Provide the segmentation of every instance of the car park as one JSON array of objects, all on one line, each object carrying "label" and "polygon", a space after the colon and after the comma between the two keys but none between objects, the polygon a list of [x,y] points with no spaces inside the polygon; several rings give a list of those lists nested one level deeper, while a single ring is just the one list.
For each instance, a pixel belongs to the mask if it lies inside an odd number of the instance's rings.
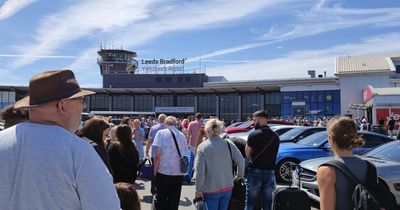
[{"label": "car park", "polygon": [[[363,154],[358,156],[363,159],[372,162],[376,166],[379,184],[380,184],[388,188],[392,192],[396,199],[398,205],[400,206],[400,141],[393,141],[389,143],[384,144],[369,151]],[[309,196],[313,200],[319,202],[319,193],[317,180],[316,176],[316,172],[319,166],[324,163],[334,158],[332,157],[326,157],[324,158],[320,158],[308,160],[301,163],[300,166],[301,174],[300,172],[301,182],[301,189],[305,191]],[[293,183],[297,184],[299,180],[297,168],[293,173]]]},{"label": "car park", "polygon": [[[290,174],[292,165],[297,164],[303,161],[316,158],[333,156],[328,140],[327,132],[325,131],[314,134],[303,139],[296,143],[281,143],[279,149],[277,156],[276,165],[276,177],[278,181],[288,182],[290,178],[291,174]],[[359,131],[358,135],[363,137],[365,141],[364,146],[359,148],[353,149],[353,154],[359,154],[382,144],[394,141],[394,139],[384,135],[372,132]]]}]

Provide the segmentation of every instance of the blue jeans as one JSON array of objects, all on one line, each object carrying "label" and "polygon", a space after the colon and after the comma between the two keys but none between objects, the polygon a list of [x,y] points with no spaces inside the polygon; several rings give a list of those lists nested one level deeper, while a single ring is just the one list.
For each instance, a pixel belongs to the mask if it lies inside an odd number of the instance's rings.
[{"label": "blue jeans", "polygon": [[274,170],[266,170],[252,169],[247,173],[246,188],[246,201],[245,210],[253,210],[258,202],[260,197],[262,201],[262,206],[263,210],[271,210],[272,202],[272,194],[276,187],[275,172]]},{"label": "blue jeans", "polygon": [[229,191],[218,193],[214,193],[210,194],[204,193],[204,199],[206,208],[204,209],[209,210],[227,210],[228,208],[229,203],[231,196],[232,192],[231,190]]}]

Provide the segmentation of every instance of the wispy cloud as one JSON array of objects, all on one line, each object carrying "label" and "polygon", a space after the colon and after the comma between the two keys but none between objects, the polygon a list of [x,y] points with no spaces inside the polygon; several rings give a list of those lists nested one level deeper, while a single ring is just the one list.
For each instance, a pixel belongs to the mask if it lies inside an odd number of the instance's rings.
[{"label": "wispy cloud", "polygon": [[70,7],[56,14],[47,16],[41,23],[35,35],[35,41],[31,44],[21,46],[19,50],[23,56],[15,61],[13,67],[16,68],[32,63],[39,59],[36,55],[52,55],[62,46],[68,43],[84,37],[90,37],[94,38],[102,34],[112,33],[120,28],[126,27],[136,21],[145,19],[150,15],[149,6],[157,2],[153,0],[145,1],[122,1],[106,0],[102,1],[88,0]]},{"label": "wispy cloud", "polygon": [[[150,18],[142,21],[136,22],[133,26],[115,33],[114,39],[120,41],[126,48],[135,48],[147,45],[145,44],[166,33],[177,31],[191,31],[209,28],[223,27],[226,24],[235,24],[244,17],[261,11],[267,8],[273,8],[281,6],[291,0],[267,0],[261,1],[255,0],[251,1],[233,0],[220,0],[216,1],[210,0],[209,1],[193,2],[166,5],[163,10],[153,12]],[[78,59],[68,67],[74,69],[87,67],[87,62],[83,60]],[[94,46],[81,54],[84,55],[93,55],[97,48]],[[183,40],[181,44],[186,44]]]},{"label": "wispy cloud", "polygon": [[37,55],[19,54],[0,54],[0,57],[11,58],[39,58],[44,58],[61,59],[75,59],[79,58],[84,59],[90,59],[97,58],[92,56],[90,57],[77,56],[71,55]]},{"label": "wispy cloud", "polygon": [[391,27],[400,26],[400,8],[359,9],[347,9],[336,6],[328,7],[323,0],[317,3],[315,7],[304,13],[299,13],[295,23],[290,24],[285,22],[284,24],[273,23],[268,32],[261,36],[261,41],[254,42],[219,50],[191,58],[189,61],[195,61],[201,58],[205,59],[232,53],[273,44],[302,37],[311,36],[337,30],[362,26],[387,27]]},{"label": "wispy cloud", "polygon": [[393,52],[400,52],[400,45],[394,45],[400,38],[400,33],[391,33],[365,38],[360,43],[354,44],[345,44],[337,46],[333,46],[325,49],[302,51],[295,51],[279,58],[262,61],[256,61],[252,63],[229,65],[220,66],[207,69],[207,75],[225,75],[230,80],[251,80],[255,78],[258,79],[279,79],[288,78],[289,75],[294,78],[308,77],[306,71],[310,69],[316,69],[318,74],[322,74],[325,70],[328,76],[333,76],[336,57],[348,55],[371,54],[377,54]]},{"label": "wispy cloud", "polygon": [[0,21],[8,18],[12,16],[19,11],[28,6],[39,0],[6,0],[2,6],[0,8]]}]

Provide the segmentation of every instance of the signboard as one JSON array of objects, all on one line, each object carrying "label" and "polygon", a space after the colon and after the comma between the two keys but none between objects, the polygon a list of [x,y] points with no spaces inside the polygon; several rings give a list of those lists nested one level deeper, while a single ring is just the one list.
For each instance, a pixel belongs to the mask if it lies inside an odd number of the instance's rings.
[{"label": "signboard", "polygon": [[396,122],[395,129],[398,129],[400,122],[400,108],[398,108],[390,109],[390,111],[389,113],[389,109],[383,108],[381,109],[377,108],[376,111],[376,122],[374,123],[378,124],[379,119],[382,118],[385,120],[385,127],[386,125],[388,120],[392,117]]},{"label": "signboard", "polygon": [[305,106],[306,103],[304,101],[301,101],[297,102],[292,102],[292,106]]},{"label": "signboard", "polygon": [[158,113],[194,113],[194,107],[155,107],[155,112]]},{"label": "signboard", "polygon": [[374,94],[372,86],[368,85],[369,86],[365,86],[363,90],[363,99],[364,103],[368,102],[372,97],[373,99]]}]

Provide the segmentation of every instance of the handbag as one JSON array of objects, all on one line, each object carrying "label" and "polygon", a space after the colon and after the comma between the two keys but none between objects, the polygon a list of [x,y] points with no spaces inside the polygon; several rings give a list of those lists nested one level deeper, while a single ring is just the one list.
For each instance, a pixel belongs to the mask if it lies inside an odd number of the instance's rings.
[{"label": "handbag", "polygon": [[193,199],[193,204],[195,205],[195,209],[198,210],[206,210],[206,207],[203,199],[201,198],[197,198]]},{"label": "handbag", "polygon": [[148,180],[152,180],[153,179],[154,171],[154,166],[151,161],[150,158],[146,158],[144,161],[144,162],[141,163],[139,175],[140,178]]},{"label": "handbag", "polygon": [[[231,199],[229,203],[229,209],[244,209],[245,201],[246,190],[246,186],[245,182],[243,178],[239,178],[234,180],[232,192],[231,197]],[[232,163],[232,173],[234,176],[235,172],[235,164],[232,158],[232,153],[230,145],[228,141],[226,141],[228,145],[229,150]]]},{"label": "handbag", "polygon": [[172,136],[174,140],[176,148],[180,157],[180,167],[181,173],[186,173],[188,170],[189,164],[189,160],[187,156],[182,156],[179,149],[175,135],[170,128],[168,128],[171,133]]}]

